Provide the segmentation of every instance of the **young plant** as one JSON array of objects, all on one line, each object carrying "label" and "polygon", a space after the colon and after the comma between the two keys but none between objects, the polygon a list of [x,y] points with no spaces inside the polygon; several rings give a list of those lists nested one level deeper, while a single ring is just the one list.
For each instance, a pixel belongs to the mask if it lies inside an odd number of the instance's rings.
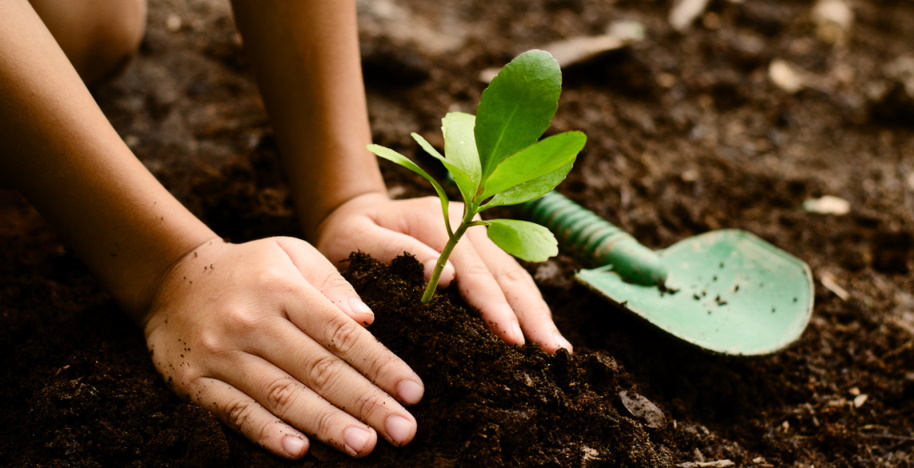
[{"label": "young plant", "polygon": [[442,120],[444,156],[416,132],[411,135],[425,151],[443,163],[452,176],[463,198],[464,208],[462,220],[455,230],[448,215],[449,200],[441,184],[409,159],[393,150],[379,145],[369,145],[368,149],[375,154],[418,173],[432,184],[441,202],[445,225],[449,239],[441,253],[421,301],[426,304],[432,299],[442,271],[452,250],[469,227],[486,226],[488,237],[497,245],[510,254],[528,261],[539,262],[557,254],[557,241],[548,229],[535,223],[506,219],[479,220],[477,214],[493,207],[520,204],[534,199],[550,191],[562,181],[571,169],[577,155],[586,142],[586,135],[576,131],[562,133],[539,140],[550,124],[556,110],[561,90],[561,72],[555,59],[545,51],[533,50],[521,54],[505,66],[483,92],[475,115],[458,112],[448,113]]}]

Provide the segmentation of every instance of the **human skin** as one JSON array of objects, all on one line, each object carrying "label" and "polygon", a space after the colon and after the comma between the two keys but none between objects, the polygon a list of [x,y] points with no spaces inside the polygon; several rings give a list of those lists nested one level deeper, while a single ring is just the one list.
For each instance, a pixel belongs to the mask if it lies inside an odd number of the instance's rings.
[{"label": "human skin", "polygon": [[140,44],[145,30],[146,4],[145,0],[80,0],[76,1],[58,0],[31,0],[32,5],[84,81],[88,83],[93,83],[120,70]]},{"label": "human skin", "polygon": [[[286,165],[289,182],[306,237],[335,264],[355,250],[364,251],[385,262],[405,252],[411,252],[424,265],[427,279],[448,239],[438,199],[389,200],[375,156],[365,149],[371,141],[360,62],[354,1],[233,0],[236,23],[242,35]],[[508,343],[524,344],[525,336],[545,350],[572,349],[553,323],[549,309],[530,275],[509,255],[493,244],[480,228],[469,230],[465,240],[454,249],[440,283],[446,287],[456,276],[461,294],[478,310],[494,332]],[[458,222],[462,210],[452,208]]]},{"label": "human skin", "polygon": [[[42,213],[120,305],[144,329],[154,365],[177,393],[207,408],[227,424],[279,456],[299,459],[309,448],[309,435],[356,457],[373,451],[379,435],[395,445],[407,444],[415,435],[416,421],[403,406],[419,402],[424,391],[419,377],[364,329],[375,317],[331,263],[314,247],[296,238],[269,238],[238,245],[224,242],[169,194],[132,154],[98,108],[82,81],[103,75],[118,61],[118,53],[102,60],[65,39],[66,22],[48,20],[60,43],[26,0],[7,0],[0,7],[0,136],[7,145],[0,155],[0,173]],[[374,158],[364,148],[370,138],[358,61],[353,1],[236,1],[233,5],[277,134],[305,234],[335,262],[358,248],[384,260],[409,250],[425,262],[434,261],[445,239],[434,199],[389,201]],[[523,343],[518,324],[547,351],[564,345],[530,276],[479,233],[455,255],[446,280],[456,278],[465,295],[508,342]],[[35,0],[44,7],[59,0]]]},{"label": "human skin", "polygon": [[301,240],[286,238],[265,239],[238,245],[225,243],[170,195],[132,154],[102,114],[74,68],[29,3],[24,0],[0,1],[0,139],[6,143],[0,159],[0,171],[51,223],[125,311],[144,328],[154,364],[176,392],[213,411],[220,419],[276,454],[290,458],[302,457],[310,444],[305,432],[355,457],[371,452],[379,434],[398,446],[410,442],[416,430],[415,420],[402,406],[419,401],[424,391],[419,377],[361,326],[374,318],[351,287],[321,254]]}]

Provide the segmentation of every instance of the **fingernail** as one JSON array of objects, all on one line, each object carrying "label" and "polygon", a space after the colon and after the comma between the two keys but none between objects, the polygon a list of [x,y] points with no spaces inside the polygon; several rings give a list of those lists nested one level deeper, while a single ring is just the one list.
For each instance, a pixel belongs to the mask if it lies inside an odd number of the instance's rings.
[{"label": "fingernail", "polygon": [[348,302],[352,311],[358,313],[363,314],[374,315],[373,311],[369,307],[369,306],[362,301],[356,297],[350,297]]},{"label": "fingernail", "polygon": [[354,455],[360,454],[366,449],[366,445],[371,436],[370,432],[364,428],[356,426],[351,426],[344,430],[343,437],[347,450]]},{"label": "fingernail", "polygon": [[510,336],[512,337],[513,341],[520,345],[522,345],[526,342],[522,331],[518,323],[514,323],[510,329]]},{"label": "fingernail", "polygon": [[409,442],[414,434],[414,424],[402,416],[394,415],[389,417],[388,417],[385,423],[385,428],[389,439],[394,445],[401,446]]},{"label": "fingernail", "polygon": [[286,435],[282,441],[282,448],[291,456],[297,458],[303,455],[307,448],[307,441],[298,436]]},{"label": "fingernail", "polygon": [[421,399],[424,393],[424,389],[422,385],[412,380],[402,380],[397,387],[397,391],[400,398],[404,403],[412,405],[418,403]]},{"label": "fingernail", "polygon": [[560,333],[556,332],[554,335],[554,342],[558,348],[565,348],[569,353],[573,353],[573,347]]}]

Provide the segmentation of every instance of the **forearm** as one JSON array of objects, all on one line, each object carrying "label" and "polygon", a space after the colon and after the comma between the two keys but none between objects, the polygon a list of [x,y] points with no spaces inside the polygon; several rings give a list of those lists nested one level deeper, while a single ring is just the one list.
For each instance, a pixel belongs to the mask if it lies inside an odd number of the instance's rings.
[{"label": "forearm", "polygon": [[236,22],[242,34],[287,170],[290,187],[308,238],[314,239],[316,228],[329,212],[353,197],[370,192],[386,192],[375,158],[365,148],[371,139],[359,56],[355,4],[354,0],[233,0]]},{"label": "forearm", "polygon": [[0,169],[62,235],[69,246],[79,255],[124,308],[139,322],[158,282],[172,263],[214,234],[170,195],[132,154],[109,123],[53,38],[26,0],[12,0],[0,3],[0,17],[4,18],[0,31],[0,138],[5,144],[0,157]]}]

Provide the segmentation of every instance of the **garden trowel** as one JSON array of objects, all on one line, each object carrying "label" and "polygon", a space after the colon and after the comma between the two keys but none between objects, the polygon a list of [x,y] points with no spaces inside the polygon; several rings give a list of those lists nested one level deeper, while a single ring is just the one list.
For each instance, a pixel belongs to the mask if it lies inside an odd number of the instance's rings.
[{"label": "garden trowel", "polygon": [[595,268],[582,270],[575,275],[578,281],[672,335],[710,351],[731,355],[763,355],[780,350],[799,338],[810,319],[814,297],[810,270],[804,262],[748,232],[737,230],[716,230],[683,240],[665,249],[655,252],[641,245],[631,236],[588,210],[554,191],[520,206],[522,216],[548,227],[556,236],[564,252]]}]

